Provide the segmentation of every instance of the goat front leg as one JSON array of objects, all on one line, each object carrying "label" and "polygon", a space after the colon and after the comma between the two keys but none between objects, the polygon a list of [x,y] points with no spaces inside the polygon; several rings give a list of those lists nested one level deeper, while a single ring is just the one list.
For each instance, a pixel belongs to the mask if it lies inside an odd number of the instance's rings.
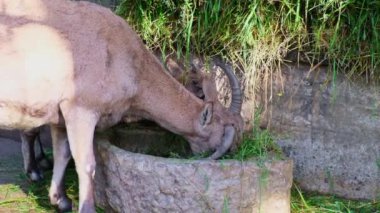
[{"label": "goat front leg", "polygon": [[79,212],[84,213],[91,212],[95,212],[95,208],[93,190],[93,180],[95,173],[95,166],[96,166],[93,148],[93,139],[95,127],[98,120],[97,114],[80,107],[71,108],[63,106],[61,109],[65,121],[71,152],[74,159],[79,180]]},{"label": "goat front leg", "polygon": [[36,159],[34,147],[34,143],[36,138],[39,133],[39,129],[38,128],[26,131],[22,131],[20,134],[22,143],[22,152],[24,164],[24,168],[25,172],[29,178],[33,181],[39,181],[43,179],[43,175],[41,171],[39,170]]},{"label": "goat front leg", "polygon": [[64,182],[64,176],[65,170],[70,159],[71,159],[71,155],[69,145],[67,139],[66,131],[64,128],[51,125],[51,132],[53,149],[54,163],[52,180],[51,185],[49,192],[50,201],[54,205],[58,205],[59,212],[64,212],[71,211],[72,207],[71,200],[67,196],[65,191]]}]

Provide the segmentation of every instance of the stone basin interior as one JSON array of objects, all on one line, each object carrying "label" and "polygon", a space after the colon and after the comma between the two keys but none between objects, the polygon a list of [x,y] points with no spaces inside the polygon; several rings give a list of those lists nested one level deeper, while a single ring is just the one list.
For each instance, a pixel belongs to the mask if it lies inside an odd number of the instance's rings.
[{"label": "stone basin interior", "polygon": [[149,121],[142,121],[138,122],[125,124],[120,124],[106,131],[107,138],[109,139],[110,143],[120,148],[131,152],[163,157],[168,158],[191,158],[193,155],[190,146],[186,140],[182,137],[166,130],[162,128],[153,122]]}]

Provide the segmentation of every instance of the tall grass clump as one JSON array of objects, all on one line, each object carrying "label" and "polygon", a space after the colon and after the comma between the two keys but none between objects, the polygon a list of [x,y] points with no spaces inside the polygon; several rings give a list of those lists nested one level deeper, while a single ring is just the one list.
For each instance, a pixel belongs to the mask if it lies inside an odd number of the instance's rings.
[{"label": "tall grass clump", "polygon": [[222,55],[226,57],[237,67],[241,68],[240,71],[244,70],[247,81],[246,88],[246,93],[253,93],[258,86],[256,79],[262,78],[269,81],[273,72],[277,70],[291,39],[281,39],[281,29],[278,24],[279,18],[274,4],[269,4],[265,1],[214,0],[202,1],[184,0],[174,1],[170,0],[160,1],[155,0],[129,1],[121,2],[116,12],[127,20],[140,35],[149,47],[167,54],[174,52],[180,57],[188,58],[192,54],[204,56]]},{"label": "tall grass clump", "polygon": [[266,129],[260,129],[260,121],[262,109],[257,109],[255,113],[251,132],[246,132],[243,136],[242,142],[237,148],[237,149],[226,155],[221,159],[233,159],[242,161],[247,160],[252,158],[257,160],[259,164],[268,160],[277,160],[283,158],[283,154],[280,147],[275,143],[275,139],[273,135]]},{"label": "tall grass clump", "polygon": [[273,95],[271,89],[271,84],[275,75],[281,71],[280,66],[284,61],[289,59],[289,52],[296,53],[297,58],[291,58],[294,62],[299,60],[315,65],[324,62],[328,62],[334,75],[339,71],[352,78],[363,77],[368,81],[376,82],[380,80],[379,70],[380,56],[380,2],[376,0],[272,0],[265,1],[259,0],[243,1],[239,0],[145,0],[123,0],[115,12],[125,18],[140,35],[150,48],[161,51],[164,55],[175,52],[177,56],[187,58],[192,54],[204,56],[222,55],[232,62],[239,72],[244,73],[245,91],[247,97],[252,97],[259,88],[263,89],[265,97],[269,100]]},{"label": "tall grass clump", "polygon": [[346,71],[345,72],[349,78],[364,77],[368,81],[373,81],[378,83],[380,76],[379,70],[380,58],[380,2],[375,0],[328,0],[314,1],[308,0],[307,5],[305,19],[306,26],[310,35],[309,54],[314,56],[319,55],[324,59],[329,61],[334,72],[338,70]]},{"label": "tall grass clump", "polygon": [[337,213],[373,213],[380,213],[380,202],[376,201],[366,201],[348,200],[336,197],[332,195],[319,195],[314,193],[310,193],[302,192],[295,183],[292,188],[291,197],[291,212],[298,213],[322,213],[326,212]]}]

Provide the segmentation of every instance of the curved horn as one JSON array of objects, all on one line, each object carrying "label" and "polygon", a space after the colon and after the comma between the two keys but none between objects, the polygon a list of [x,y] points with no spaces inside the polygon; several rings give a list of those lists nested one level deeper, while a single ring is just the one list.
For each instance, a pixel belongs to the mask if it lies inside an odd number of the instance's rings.
[{"label": "curved horn", "polygon": [[232,145],[235,134],[235,130],[233,126],[229,125],[225,127],[225,132],[224,134],[222,143],[217,149],[208,159],[212,159],[215,160],[219,158],[225,154],[231,146]]},{"label": "curved horn", "polygon": [[215,65],[220,67],[228,77],[232,92],[231,103],[229,110],[230,111],[237,114],[240,114],[242,106],[242,93],[239,81],[236,76],[233,72],[232,70],[232,66],[229,64],[224,63],[220,57],[215,57],[214,60]]}]

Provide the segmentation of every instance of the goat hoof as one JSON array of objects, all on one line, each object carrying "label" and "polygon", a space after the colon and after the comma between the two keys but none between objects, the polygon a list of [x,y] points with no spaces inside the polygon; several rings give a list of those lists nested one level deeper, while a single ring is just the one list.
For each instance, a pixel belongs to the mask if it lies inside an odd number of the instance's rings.
[{"label": "goat hoof", "polygon": [[43,178],[43,174],[41,172],[37,171],[33,171],[29,173],[28,174],[28,175],[31,181],[32,180],[34,182],[38,182],[42,180]]},{"label": "goat hoof", "polygon": [[47,170],[52,170],[53,166],[53,164],[50,159],[49,159],[45,157],[46,158],[41,158],[38,163],[38,165],[41,169],[46,171]]},{"label": "goat hoof", "polygon": [[62,197],[58,202],[57,205],[58,203],[58,208],[59,212],[71,212],[72,210],[72,203],[70,199],[66,197]]}]

